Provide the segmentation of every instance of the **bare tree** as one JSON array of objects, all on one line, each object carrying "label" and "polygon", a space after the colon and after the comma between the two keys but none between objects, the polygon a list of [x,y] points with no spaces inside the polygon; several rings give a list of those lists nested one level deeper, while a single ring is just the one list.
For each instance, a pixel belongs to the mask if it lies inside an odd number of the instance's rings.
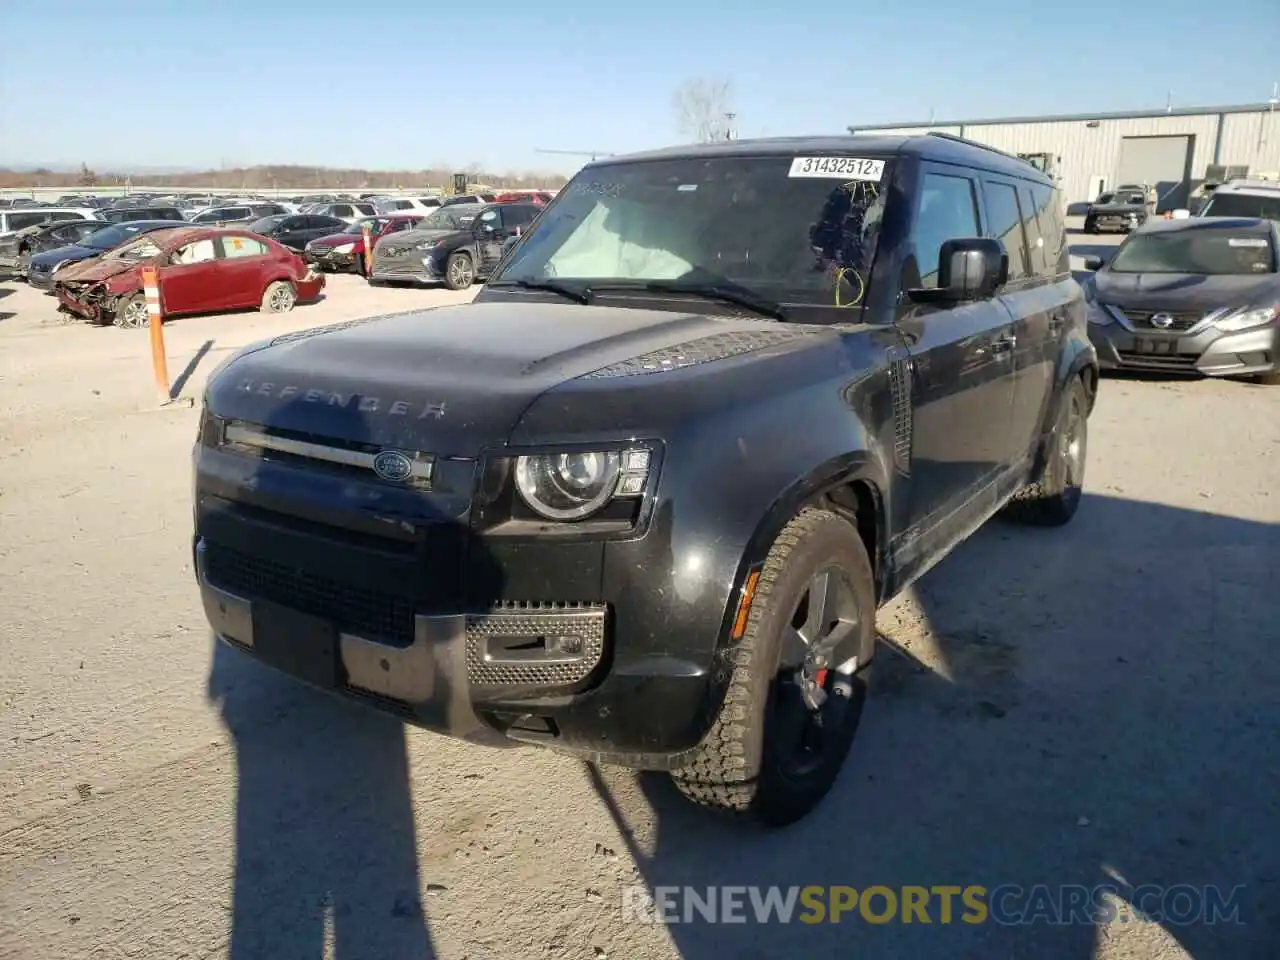
[{"label": "bare tree", "polygon": [[679,87],[672,98],[680,131],[701,143],[729,139],[731,134],[732,102],[732,84],[726,79],[694,78],[687,81]]}]

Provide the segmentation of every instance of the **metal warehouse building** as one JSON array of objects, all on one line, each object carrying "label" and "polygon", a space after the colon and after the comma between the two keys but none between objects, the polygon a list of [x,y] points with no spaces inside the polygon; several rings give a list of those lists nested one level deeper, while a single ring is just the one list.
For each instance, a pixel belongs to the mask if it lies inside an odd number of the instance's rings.
[{"label": "metal warehouse building", "polygon": [[1212,172],[1217,180],[1222,172],[1209,170],[1213,164],[1229,168],[1232,176],[1280,178],[1280,121],[1273,102],[1249,105],[1069,115],[848,127],[851,133],[914,135],[934,131],[958,135],[1016,154],[1044,153],[1056,156],[1061,189],[1068,206],[1095,198],[1102,189],[1126,183],[1155,184],[1159,193],[1158,212],[1187,205],[1189,194]]}]

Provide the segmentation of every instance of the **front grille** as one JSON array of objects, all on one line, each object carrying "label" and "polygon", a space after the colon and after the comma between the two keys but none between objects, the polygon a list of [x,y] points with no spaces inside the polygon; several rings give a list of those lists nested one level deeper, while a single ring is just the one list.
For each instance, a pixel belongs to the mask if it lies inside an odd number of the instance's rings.
[{"label": "front grille", "polygon": [[404,259],[402,260],[379,260],[375,262],[374,273],[377,277],[400,276],[412,278],[425,278],[428,272],[419,259]]},{"label": "front grille", "polygon": [[[1121,309],[1124,315],[1135,329],[1175,332],[1184,332],[1190,329],[1200,322],[1205,314],[1197,312],[1144,311]],[[1162,315],[1167,316],[1173,321],[1167,326],[1159,326],[1151,322],[1153,317]]]},{"label": "front grille", "polygon": [[1121,350],[1117,353],[1122,362],[1151,367],[1159,367],[1173,369],[1193,369],[1198,358],[1198,355],[1174,354],[1157,354]]},{"label": "front grille", "polygon": [[343,630],[372,639],[408,647],[414,640],[414,612],[412,603],[407,599],[383,592],[350,585],[285,564],[244,553],[235,549],[206,541],[203,557],[205,575],[212,585],[249,600],[262,599],[329,620]]}]

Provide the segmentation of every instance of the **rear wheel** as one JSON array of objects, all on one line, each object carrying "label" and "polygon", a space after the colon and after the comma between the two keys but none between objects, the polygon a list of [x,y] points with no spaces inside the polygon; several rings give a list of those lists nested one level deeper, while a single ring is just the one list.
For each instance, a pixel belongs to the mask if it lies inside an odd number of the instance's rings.
[{"label": "rear wheel", "polygon": [[1083,381],[1077,377],[1067,385],[1061,398],[1058,415],[1039,476],[1017,493],[1004,511],[1009,518],[1024,523],[1043,526],[1061,526],[1069,522],[1077,512],[1082,494],[1087,451],[1087,422],[1088,400]]},{"label": "rear wheel", "polygon": [[260,310],[265,313],[284,313],[290,311],[296,303],[296,292],[293,284],[287,281],[275,281],[268,285],[263,295]]},{"label": "rear wheel", "polygon": [[451,290],[462,290],[471,286],[475,279],[475,270],[471,256],[465,252],[460,251],[452,254],[448,259],[445,272],[445,285]]},{"label": "rear wheel", "polygon": [[866,551],[854,526],[838,515],[817,509],[805,509],[785,527],[770,550],[759,579],[744,636],[735,643],[733,673],[720,713],[707,737],[672,775],[677,787],[695,803],[722,811],[751,815],[768,825],[779,826],[796,821],[812,810],[831,789],[853,742],[866,698],[866,677],[853,657],[873,641],[875,610],[873,575]]}]

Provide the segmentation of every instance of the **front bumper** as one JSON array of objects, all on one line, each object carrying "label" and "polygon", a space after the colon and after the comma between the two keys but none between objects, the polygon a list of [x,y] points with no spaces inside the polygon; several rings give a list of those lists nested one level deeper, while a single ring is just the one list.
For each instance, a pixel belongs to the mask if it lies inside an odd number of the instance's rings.
[{"label": "front bumper", "polygon": [[1280,370],[1280,324],[1274,323],[1242,331],[1224,332],[1213,326],[1182,332],[1166,332],[1128,329],[1117,321],[1105,325],[1089,324],[1089,335],[1097,350],[1100,367],[1105,370],[1154,371],[1219,376],[1267,374]]},{"label": "front bumper", "polygon": [[335,253],[330,250],[305,249],[303,253],[304,260],[308,263],[324,269],[335,270],[348,270],[354,268],[362,254],[350,253]]},{"label": "front bumper", "polygon": [[443,281],[444,276],[431,251],[414,251],[409,255],[392,258],[375,256],[370,279],[425,283],[439,283]]},{"label": "front bumper", "polygon": [[[709,730],[728,677],[717,660],[717,632],[723,620],[723,602],[690,608],[644,587],[641,572],[666,540],[589,541],[491,536],[470,529],[462,499],[437,498],[444,520],[425,515],[420,495],[398,494],[379,510],[402,519],[391,525],[352,507],[372,493],[349,475],[297,469],[197,447],[194,560],[209,625],[222,640],[301,680],[386,711],[424,728],[477,743],[531,742],[575,756],[647,769],[672,769]],[[454,463],[459,482],[473,482],[473,461]]]},{"label": "front bumper", "polygon": [[29,286],[47,292],[52,291],[54,286],[53,273],[50,271],[38,271],[33,268],[29,271],[27,279]]}]

